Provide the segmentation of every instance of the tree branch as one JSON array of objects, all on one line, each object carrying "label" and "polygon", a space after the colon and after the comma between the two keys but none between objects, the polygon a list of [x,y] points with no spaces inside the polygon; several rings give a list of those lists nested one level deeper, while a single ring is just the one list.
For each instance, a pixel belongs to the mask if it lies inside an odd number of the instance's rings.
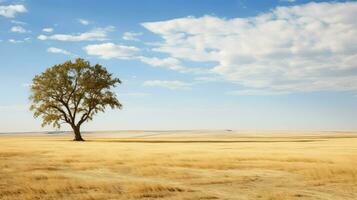
[{"label": "tree branch", "polygon": [[63,114],[64,119],[67,123],[71,123],[67,116],[68,115],[64,112],[66,111],[64,111],[60,108],[56,106],[52,105],[50,107],[54,108]]}]

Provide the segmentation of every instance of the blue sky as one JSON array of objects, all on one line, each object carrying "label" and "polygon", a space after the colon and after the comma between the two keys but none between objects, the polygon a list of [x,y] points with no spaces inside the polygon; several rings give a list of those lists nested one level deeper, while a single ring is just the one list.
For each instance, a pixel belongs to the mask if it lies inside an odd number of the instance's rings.
[{"label": "blue sky", "polygon": [[29,85],[34,76],[50,66],[78,57],[86,58],[92,63],[100,63],[124,82],[115,89],[125,108],[100,114],[91,122],[85,125],[84,130],[157,129],[327,129],[357,129],[357,21],[357,1],[323,1],[283,0],[268,1],[238,0],[201,0],[185,1],[181,0],[123,1],[60,1],[28,0],[18,1],[0,0],[0,92],[0,132],[54,130],[50,127],[40,128],[40,119],[34,119],[28,108]]}]

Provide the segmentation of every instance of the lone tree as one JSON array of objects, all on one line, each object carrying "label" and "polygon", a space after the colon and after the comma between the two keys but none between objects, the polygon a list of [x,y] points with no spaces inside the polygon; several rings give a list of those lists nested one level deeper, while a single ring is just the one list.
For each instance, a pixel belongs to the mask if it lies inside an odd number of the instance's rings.
[{"label": "lone tree", "polygon": [[72,127],[74,134],[74,141],[84,141],[81,135],[80,128],[83,123],[93,119],[93,116],[99,112],[104,112],[106,107],[116,108],[120,109],[122,106],[111,89],[122,82],[117,78],[113,78],[111,74],[102,66],[98,64],[91,66],[89,62],[79,58],[75,62],[67,61],[63,64],[55,65],[41,74],[34,77],[31,89],[32,94],[30,95],[31,105],[30,110],[34,112],[34,118],[42,117],[43,121],[42,126],[51,125],[60,128],[61,124],[66,123]]}]

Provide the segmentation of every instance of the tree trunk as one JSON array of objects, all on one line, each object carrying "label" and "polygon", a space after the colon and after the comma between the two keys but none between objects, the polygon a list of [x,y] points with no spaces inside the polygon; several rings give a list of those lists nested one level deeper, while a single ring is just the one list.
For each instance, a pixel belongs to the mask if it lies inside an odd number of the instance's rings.
[{"label": "tree trunk", "polygon": [[74,141],[84,141],[84,140],[81,135],[80,131],[80,127],[78,126],[73,126],[73,128],[72,126],[75,137],[73,140]]}]

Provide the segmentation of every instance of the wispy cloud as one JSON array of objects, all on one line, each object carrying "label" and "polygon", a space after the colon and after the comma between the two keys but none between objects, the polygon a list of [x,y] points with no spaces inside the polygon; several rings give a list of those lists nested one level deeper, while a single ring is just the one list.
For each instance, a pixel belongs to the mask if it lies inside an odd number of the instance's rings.
[{"label": "wispy cloud", "polygon": [[295,0],[279,0],[282,2],[287,2],[292,3],[297,1]]},{"label": "wispy cloud", "polygon": [[198,82],[214,82],[221,81],[222,79],[216,76],[202,76],[198,77],[195,77],[194,80]]},{"label": "wispy cloud", "polygon": [[15,17],[17,13],[22,13],[27,12],[27,10],[25,6],[20,4],[15,4],[17,5],[10,5],[4,6],[0,6],[0,16],[2,16],[8,18],[13,18]]},{"label": "wispy cloud", "polygon": [[42,31],[45,32],[50,33],[54,31],[54,29],[52,28],[47,27],[49,28],[43,28]]},{"label": "wispy cloud", "polygon": [[122,45],[111,43],[103,43],[101,44],[87,45],[84,49],[88,55],[91,55],[98,56],[103,59],[109,59],[113,58],[120,59],[126,59],[130,58],[134,56],[141,50],[136,47]]},{"label": "wispy cloud", "polygon": [[58,54],[70,55],[74,55],[72,53],[66,50],[54,47],[49,47],[47,50],[47,52]]},{"label": "wispy cloud", "polygon": [[83,19],[77,19],[78,22],[83,25],[88,25],[91,23],[87,20]]},{"label": "wispy cloud", "polygon": [[144,86],[157,87],[161,87],[166,88],[172,90],[186,90],[191,89],[191,86],[192,84],[180,81],[174,80],[175,81],[163,80],[148,80],[143,83]]},{"label": "wispy cloud", "polygon": [[126,32],[124,33],[122,38],[125,40],[132,41],[140,41],[140,39],[138,37],[142,35],[142,33],[130,32]]},{"label": "wispy cloud", "polygon": [[26,25],[27,23],[21,21],[15,20],[11,20],[11,23],[21,25]]},{"label": "wispy cloud", "polygon": [[9,39],[8,42],[16,44],[25,42],[23,40]]},{"label": "wispy cloud", "polygon": [[163,57],[165,58],[153,57],[139,56],[135,58],[138,59],[142,62],[154,67],[163,68],[172,70],[177,71],[181,73],[185,73],[202,74],[210,73],[210,72],[202,68],[195,68],[191,67],[191,68],[184,66],[179,59],[172,57]]},{"label": "wispy cloud", "polygon": [[31,40],[31,38],[30,37],[26,37],[26,38],[18,40],[16,39],[8,39],[8,42],[16,44],[27,42],[30,42]]},{"label": "wispy cloud", "polygon": [[152,66],[157,67],[167,68],[173,70],[177,71],[181,71],[185,70],[185,67],[182,66],[180,61],[178,59],[170,57],[166,58],[151,57],[147,57],[141,56],[139,59],[143,62]]},{"label": "wispy cloud", "polygon": [[226,95],[237,96],[264,96],[281,95],[288,94],[288,92],[284,91],[274,91],[266,90],[260,89],[262,90],[254,89],[245,89],[241,90],[229,91],[225,93]]},{"label": "wispy cloud", "polygon": [[11,30],[10,28],[11,32],[20,33],[25,33],[30,32],[21,26],[13,26],[12,28],[11,26]]},{"label": "wispy cloud", "polygon": [[109,27],[101,28],[97,28],[92,30],[88,32],[81,33],[75,34],[57,34],[46,36],[48,35],[39,35],[38,38],[40,40],[49,40],[68,41],[100,41],[107,40],[108,33],[114,30],[114,27],[112,26],[107,26]]}]

